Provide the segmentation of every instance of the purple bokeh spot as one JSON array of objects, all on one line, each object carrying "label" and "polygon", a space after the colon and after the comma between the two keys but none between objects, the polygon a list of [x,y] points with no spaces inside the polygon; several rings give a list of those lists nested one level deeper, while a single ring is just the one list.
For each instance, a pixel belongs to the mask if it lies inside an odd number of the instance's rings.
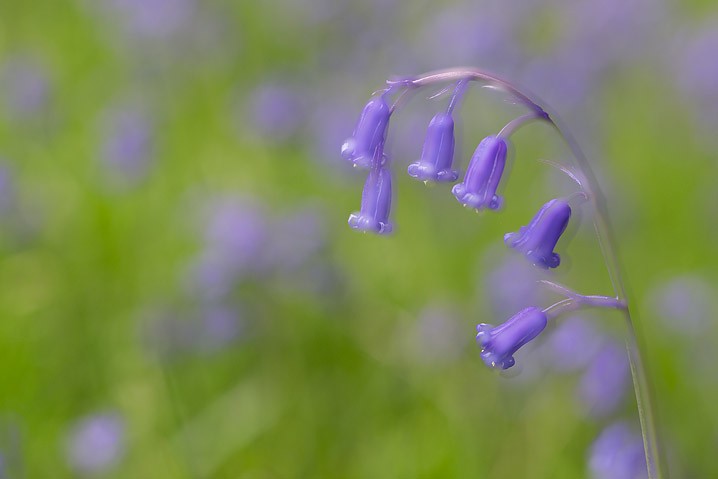
[{"label": "purple bokeh spot", "polygon": [[610,414],[620,405],[624,398],[629,385],[630,373],[628,358],[625,348],[613,340],[607,339],[592,360],[581,379],[578,388],[578,397],[587,414],[593,417],[604,417]]},{"label": "purple bokeh spot", "polygon": [[268,83],[260,86],[250,93],[249,118],[250,125],[263,136],[272,141],[284,141],[296,134],[305,119],[306,108],[299,92],[293,86],[274,83]]},{"label": "purple bokeh spot", "polygon": [[78,421],[71,430],[68,437],[67,450],[67,459],[72,468],[81,473],[98,473],[108,470],[118,463],[124,452],[124,445],[125,427],[119,415],[114,413],[105,413],[86,417]]},{"label": "purple bokeh spot", "polygon": [[270,222],[263,208],[250,198],[230,196],[213,200],[203,209],[200,227],[204,235],[202,249],[190,266],[190,288],[205,299],[216,300],[229,293],[241,279],[263,271],[267,268],[265,254],[266,245],[270,237]]},{"label": "purple bokeh spot", "polygon": [[591,447],[589,453],[589,467],[592,479],[642,479],[647,478],[647,470],[642,438],[623,422],[619,422],[611,425],[602,431]]},{"label": "purple bokeh spot", "polygon": [[[482,289],[495,317],[506,317],[514,312],[536,304],[540,304],[542,296],[537,283],[541,276],[542,270],[533,267],[521,258],[516,256],[510,256],[494,267],[489,266],[489,273],[485,275],[486,267],[481,268],[482,278]],[[491,252],[488,257],[492,258],[499,253]]]},{"label": "purple bokeh spot", "polygon": [[35,115],[48,105],[50,94],[50,84],[47,73],[44,68],[34,61],[26,58],[15,58],[4,63],[0,68],[0,85],[5,104],[12,116],[27,117]]},{"label": "purple bokeh spot", "polygon": [[697,276],[688,276],[674,278],[661,284],[651,293],[650,298],[651,307],[666,327],[679,334],[690,337],[699,335],[711,326],[716,304],[715,298],[716,292],[712,286],[705,280]]},{"label": "purple bokeh spot", "polygon": [[109,112],[105,120],[105,138],[102,146],[101,159],[109,174],[114,175],[113,179],[131,183],[140,180],[147,172],[152,155],[153,144],[153,129],[151,120],[145,112],[131,106],[123,106]]},{"label": "purple bokeh spot", "polygon": [[546,339],[540,348],[541,357],[546,365],[557,371],[564,372],[575,371],[586,366],[598,351],[602,343],[603,336],[589,321],[581,317],[573,317],[562,320]]},{"label": "purple bokeh spot", "polygon": [[195,0],[105,0],[105,5],[114,21],[120,21],[129,35],[142,37],[150,39],[166,39],[186,29],[191,23],[197,8]]}]

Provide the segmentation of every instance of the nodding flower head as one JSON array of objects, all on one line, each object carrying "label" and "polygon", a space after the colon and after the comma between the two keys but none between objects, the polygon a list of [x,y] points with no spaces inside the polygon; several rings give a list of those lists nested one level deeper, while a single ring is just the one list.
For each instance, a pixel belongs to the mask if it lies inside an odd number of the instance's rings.
[{"label": "nodding flower head", "polygon": [[458,171],[452,169],[455,142],[454,135],[454,121],[450,113],[439,113],[432,118],[428,128],[420,160],[411,164],[408,168],[409,175],[422,181],[453,182],[458,178]]},{"label": "nodding flower head", "polygon": [[568,203],[561,199],[554,199],[545,204],[538,212],[527,226],[521,227],[518,233],[509,233],[504,236],[504,241],[506,245],[522,253],[535,265],[545,269],[558,267],[560,263],[560,256],[553,251],[559,239],[567,227],[571,214],[571,209]]},{"label": "nodding flower head", "polygon": [[362,194],[361,208],[360,212],[356,212],[350,215],[348,222],[351,228],[363,231],[370,231],[379,234],[389,234],[392,230],[392,226],[388,221],[390,210],[392,193],[391,184],[391,172],[386,166],[382,165],[372,168],[368,176]]},{"label": "nodding flower head", "polygon": [[357,125],[352,136],[345,141],[341,148],[342,157],[356,167],[369,168],[374,158],[383,155],[383,146],[390,116],[392,111],[382,94],[371,99],[364,108]]},{"label": "nodding flower head", "polygon": [[465,206],[480,210],[485,208],[496,210],[501,206],[502,200],[496,193],[505,167],[508,147],[507,140],[499,136],[490,136],[481,141],[471,158],[463,182],[457,184],[453,187],[452,192],[459,202]]},{"label": "nodding flower head", "polygon": [[515,365],[514,355],[517,350],[540,334],[547,325],[547,316],[542,310],[536,307],[529,307],[520,311],[500,326],[494,327],[488,324],[478,324],[477,329],[478,333],[476,338],[482,349],[481,356],[487,366],[498,369],[507,369]]}]

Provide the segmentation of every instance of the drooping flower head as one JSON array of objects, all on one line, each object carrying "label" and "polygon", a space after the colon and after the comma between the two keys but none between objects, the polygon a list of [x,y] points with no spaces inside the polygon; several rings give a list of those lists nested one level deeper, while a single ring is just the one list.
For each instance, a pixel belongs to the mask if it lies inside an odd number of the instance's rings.
[{"label": "drooping flower head", "polygon": [[504,236],[504,241],[506,245],[522,253],[535,265],[545,269],[558,267],[560,263],[560,256],[553,251],[557,243],[567,226],[571,215],[571,208],[566,200],[554,199],[545,204],[534,217],[528,225],[521,227],[518,233],[509,233]]},{"label": "drooping flower head", "polygon": [[392,226],[389,222],[389,218],[392,195],[391,180],[391,173],[386,165],[382,165],[372,168],[368,176],[363,190],[360,211],[351,214],[348,221],[351,228],[363,231],[370,231],[379,234],[389,234],[392,230]]},{"label": "drooping flower head", "polygon": [[453,187],[452,192],[457,199],[462,205],[479,210],[486,208],[496,210],[501,206],[502,199],[496,194],[505,166],[508,148],[507,140],[499,136],[489,136],[480,142],[471,159],[463,181]]},{"label": "drooping flower head", "polygon": [[391,114],[391,110],[382,94],[371,99],[364,108],[357,125],[352,136],[345,141],[341,148],[342,157],[356,167],[367,168],[371,167],[373,158],[380,158],[383,154],[383,146],[388,125]]},{"label": "drooping flower head", "polygon": [[478,324],[477,329],[478,333],[476,338],[482,349],[481,356],[487,366],[498,369],[507,369],[515,365],[513,355],[517,350],[540,334],[547,325],[547,315],[538,307],[529,307],[520,311],[504,323],[496,327],[486,324]]},{"label": "drooping flower head", "polygon": [[420,160],[408,166],[408,172],[410,176],[422,181],[453,182],[458,178],[458,171],[452,169],[455,143],[454,134],[454,121],[451,114],[442,112],[435,115],[429,124]]}]

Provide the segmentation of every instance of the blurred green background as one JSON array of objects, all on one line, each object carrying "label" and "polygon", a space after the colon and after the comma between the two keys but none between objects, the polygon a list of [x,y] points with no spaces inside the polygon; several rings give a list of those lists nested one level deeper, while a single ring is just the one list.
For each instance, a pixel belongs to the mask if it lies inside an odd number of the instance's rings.
[{"label": "blurred green background", "polygon": [[[476,323],[500,323],[514,312],[512,300],[551,301],[532,290],[535,273],[502,245],[503,233],[519,229],[548,198],[572,192],[570,183],[537,159],[569,163],[568,154],[549,128],[535,124],[517,132],[504,212],[477,215],[460,207],[444,184],[428,188],[401,173],[420,153],[426,123],[444,103],[419,95],[392,119],[390,152],[396,172],[395,234],[387,238],[358,234],[348,228],[345,218],[358,208],[364,176],[343,164],[338,148],[351,131],[364,103],[386,78],[456,65],[476,65],[526,85],[561,113],[587,151],[608,200],[658,410],[660,430],[673,477],[715,477],[718,416],[716,293],[718,195],[715,188],[718,115],[718,7],[710,2],[617,1],[436,2],[297,0],[3,0],[0,4],[0,477],[271,478],[591,478],[590,445],[606,426],[619,419],[638,425],[631,390],[616,411],[595,418],[575,398],[582,371],[560,372],[543,362],[548,342],[522,356],[523,370],[516,377],[501,377],[484,366],[474,341]],[[580,211],[569,241],[559,243],[564,262],[552,278],[587,294],[612,294],[587,211]],[[459,160],[463,169],[476,144],[522,111],[491,91],[473,88],[461,109]],[[601,313],[587,318],[601,334],[620,338],[619,316]]]}]

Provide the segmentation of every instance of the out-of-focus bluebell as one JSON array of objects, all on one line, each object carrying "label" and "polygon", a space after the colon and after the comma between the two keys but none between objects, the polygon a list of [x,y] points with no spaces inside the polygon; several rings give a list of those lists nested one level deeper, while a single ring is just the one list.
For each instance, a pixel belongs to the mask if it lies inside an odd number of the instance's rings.
[{"label": "out-of-focus bluebell", "polygon": [[239,280],[266,267],[264,256],[264,249],[269,237],[270,222],[264,209],[256,201],[245,197],[231,196],[210,201],[202,212],[201,225],[204,239],[201,252],[191,265],[191,281],[190,288],[206,299],[217,299],[230,292]]},{"label": "out-of-focus bluebell", "polygon": [[713,323],[712,319],[715,315],[717,305],[715,300],[716,292],[714,287],[706,280],[698,276],[687,275],[676,277],[657,285],[649,295],[651,308],[656,316],[662,320],[663,324],[673,332],[688,337],[695,337],[706,331]]},{"label": "out-of-focus bluebell", "polygon": [[12,210],[15,205],[16,199],[16,194],[14,180],[10,169],[6,166],[4,161],[0,158],[0,221]]},{"label": "out-of-focus bluebell", "polygon": [[150,116],[142,109],[130,104],[126,104],[111,108],[105,115],[103,123],[103,142],[101,146],[100,159],[109,183],[124,186],[133,185],[145,177],[150,166],[154,152],[154,128]]},{"label": "out-of-focus bluebell", "polygon": [[516,42],[517,35],[514,29],[520,25],[519,20],[528,9],[522,4],[521,9],[503,2],[490,2],[467,4],[440,9],[434,15],[428,16],[429,21],[419,38],[425,39],[415,44],[416,50],[411,54],[428,68],[440,68],[455,64],[471,64],[475,59],[480,58],[482,65],[495,71],[504,71],[514,65],[520,57],[520,51]]},{"label": "out-of-focus bluebell", "polygon": [[239,340],[243,335],[246,324],[243,313],[244,309],[235,303],[210,303],[194,305],[190,308],[167,307],[148,312],[143,319],[142,339],[149,353],[165,363],[193,356],[212,354],[226,349]]},{"label": "out-of-focus bluebell", "polygon": [[120,415],[116,413],[101,413],[87,416],[78,420],[68,433],[66,455],[68,463],[73,470],[81,474],[95,474],[109,471],[114,466],[121,460],[125,450],[125,425]]},{"label": "out-of-focus bluebell", "polygon": [[234,343],[241,335],[243,326],[237,306],[231,307],[217,304],[205,306],[200,310],[198,321],[190,327],[193,331],[192,338],[193,346],[201,351],[208,352],[213,352],[221,350]]},{"label": "out-of-focus bluebell", "polygon": [[603,335],[586,319],[580,316],[575,316],[561,320],[540,346],[540,355],[545,365],[559,372],[566,372],[575,371],[585,367],[598,351],[603,341]]},{"label": "out-of-focus bluebell", "polygon": [[702,124],[698,131],[708,134],[708,138],[714,138],[715,127],[718,126],[718,90],[715,85],[718,80],[718,66],[714,59],[718,46],[718,22],[710,21],[698,28],[692,27],[686,31],[672,56],[672,61],[668,66],[671,72],[670,77],[675,79],[682,94],[690,103],[697,115],[698,119]]},{"label": "out-of-focus bluebell", "polygon": [[563,45],[575,45],[588,57],[604,68],[623,62],[634,60],[640,55],[644,58],[649,50],[657,50],[656,45],[663,37],[662,28],[665,24],[666,4],[663,0],[609,0],[598,2],[588,0],[571,2],[565,10],[567,34],[560,40]]},{"label": "out-of-focus bluebell", "polygon": [[542,98],[559,111],[573,119],[572,113],[579,109],[594,97],[601,82],[601,65],[592,61],[591,55],[571,45],[565,45],[550,53],[533,57],[526,61],[521,77],[523,83],[533,91],[542,91]]},{"label": "out-of-focus bluebell", "polygon": [[4,416],[0,421],[0,479],[10,479],[18,477],[25,477],[25,470],[26,466],[23,462],[23,443],[24,436],[20,427],[22,425],[11,414],[10,417]]},{"label": "out-of-focus bluebell", "polygon": [[301,93],[292,84],[283,84],[276,82],[267,82],[262,84],[249,93],[249,109],[247,117],[243,118],[241,126],[243,130],[249,127],[258,133],[267,141],[271,143],[283,142],[294,136],[305,123],[307,112],[306,104]]},{"label": "out-of-focus bluebell", "polygon": [[34,59],[18,56],[5,61],[0,67],[0,94],[2,98],[0,105],[7,110],[10,120],[29,118],[38,115],[48,106],[50,95],[50,81],[46,69]]},{"label": "out-of-focus bluebell", "polygon": [[320,209],[305,207],[280,217],[272,222],[270,238],[267,245],[266,260],[268,267],[279,273],[290,273],[297,270],[302,266],[315,260],[322,249],[326,244],[326,225]]},{"label": "out-of-focus bluebell", "polygon": [[625,422],[616,422],[604,429],[592,445],[589,451],[588,465],[592,479],[643,479],[648,477],[643,442],[641,436],[634,432]]},{"label": "out-of-focus bluebell", "polygon": [[513,255],[504,258],[497,264],[492,261],[500,255],[497,251],[490,251],[485,260],[479,266],[481,270],[481,290],[484,296],[484,300],[490,305],[494,317],[507,317],[517,311],[536,304],[541,304],[542,294],[538,284],[542,271],[533,267],[521,258]]},{"label": "out-of-focus bluebell", "polygon": [[103,5],[107,10],[108,20],[111,19],[122,27],[130,37],[137,37],[149,39],[168,39],[189,26],[197,9],[196,0],[103,0]]},{"label": "out-of-focus bluebell", "polygon": [[344,161],[336,161],[337,153],[337,145],[341,145],[346,138],[347,132],[353,128],[352,119],[355,110],[343,97],[338,97],[313,102],[310,114],[307,120],[308,124],[310,144],[309,148],[310,158],[322,167],[317,171],[339,175],[352,171],[351,165]]},{"label": "out-of-focus bluebell", "polygon": [[595,354],[580,380],[577,392],[578,399],[586,413],[593,417],[604,417],[612,413],[622,403],[629,385],[630,371],[627,353],[624,347],[613,340],[606,338],[599,351]]}]

